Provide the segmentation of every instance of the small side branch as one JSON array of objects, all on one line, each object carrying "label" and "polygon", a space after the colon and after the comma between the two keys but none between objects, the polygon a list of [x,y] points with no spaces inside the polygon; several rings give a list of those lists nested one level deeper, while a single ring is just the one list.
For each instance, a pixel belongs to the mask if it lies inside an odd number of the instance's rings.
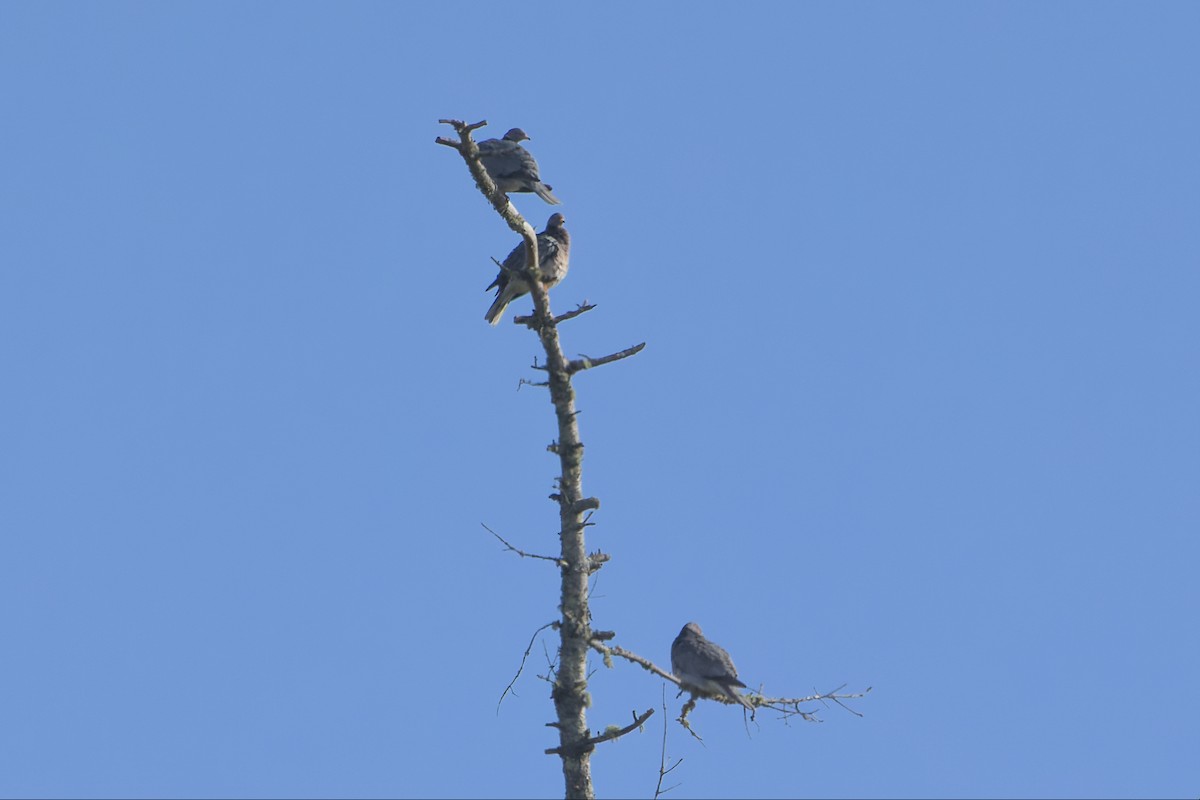
[{"label": "small side branch", "polygon": [[[651,708],[639,716],[633,711],[634,719],[631,724],[622,728],[615,726],[609,726],[603,734],[588,739],[575,749],[593,749],[596,744],[617,739],[641,727],[653,713],[655,709]],[[548,755],[558,755],[565,752],[562,747],[545,749],[544,753]]]},{"label": "small side branch", "polygon": [[561,567],[566,565],[559,558],[526,552],[514,547],[502,537],[485,524],[481,523],[482,526],[505,546],[506,551],[510,551],[515,553],[522,558],[532,558],[550,561]]},{"label": "small side branch", "polygon": [[660,755],[660,764],[659,775],[654,796],[654,800],[665,794],[678,786],[678,784],[664,789],[662,784],[665,777],[682,763],[683,758],[679,758],[669,767],[666,766],[667,757],[666,752],[668,725],[666,718],[665,686],[663,687],[662,704],[662,709],[664,713],[664,725],[661,750]]},{"label": "small side branch", "polygon": [[641,666],[645,669],[679,686],[680,682],[676,676],[658,666],[648,659],[626,650],[618,646],[609,647],[600,643],[595,636],[589,644],[591,648],[605,656],[607,661],[613,656],[619,657]]},{"label": "small side branch", "polygon": [[[445,124],[453,126],[461,137],[487,125],[487,120],[468,125],[461,121],[448,119],[439,119],[439,124]],[[435,138],[436,143],[460,149],[462,143],[442,137]]]},{"label": "small side branch", "polygon": [[523,670],[524,665],[531,652],[533,644],[539,634],[547,628],[556,626],[558,623],[555,621],[546,624],[537,629],[534,633],[523,655],[517,671],[512,680],[502,693],[497,705],[497,715],[499,714],[499,710],[505,696],[511,692],[515,694],[513,687]]},{"label": "small side branch", "polygon": [[[585,302],[573,310],[554,317],[553,321],[556,326],[559,323],[579,316],[595,308],[595,304],[589,304]],[[533,315],[528,316],[518,316],[513,319],[515,324],[523,324],[532,329],[536,329],[538,326],[537,317]]]},{"label": "small side branch", "polygon": [[645,346],[644,342],[619,352],[602,357],[593,359],[585,355],[568,363],[567,368],[568,373],[572,374],[633,356],[642,351]]},{"label": "small side branch", "polygon": [[863,698],[871,691],[873,687],[868,687],[861,692],[853,693],[841,693],[844,685],[829,692],[818,693],[802,698],[771,698],[759,696],[749,698],[756,706],[770,709],[780,712],[784,719],[794,716],[798,716],[809,722],[821,722],[814,712],[799,709],[801,703],[820,702],[824,703],[832,702],[857,717],[863,717],[864,715],[846,705],[843,700]]}]

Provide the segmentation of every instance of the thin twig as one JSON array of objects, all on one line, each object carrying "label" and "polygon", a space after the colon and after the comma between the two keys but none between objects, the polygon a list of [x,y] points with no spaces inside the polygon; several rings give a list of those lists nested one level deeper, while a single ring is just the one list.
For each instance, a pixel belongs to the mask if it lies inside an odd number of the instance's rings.
[{"label": "thin twig", "polygon": [[559,566],[563,566],[563,562],[559,558],[537,554],[528,553],[513,546],[502,537],[485,524],[481,523],[483,527],[503,544],[507,550],[515,553],[519,556],[525,558],[531,558],[545,560],[553,562]]},{"label": "thin twig", "polygon": [[511,692],[515,695],[513,687],[523,670],[524,665],[531,652],[533,644],[539,633],[549,627],[555,626],[556,622],[551,622],[538,628],[534,633],[523,655],[518,669],[512,680],[502,693],[497,705],[497,716],[503,700],[507,694]]},{"label": "thin twig", "polygon": [[869,686],[861,692],[845,694],[840,692],[845,686],[844,684],[831,691],[827,692],[819,692],[809,696],[800,698],[771,698],[752,695],[748,697],[756,706],[778,711],[784,720],[795,715],[809,722],[822,722],[815,712],[802,710],[799,706],[803,703],[819,702],[823,703],[832,702],[855,716],[864,717],[862,713],[851,708],[842,701],[864,697],[873,689]]},{"label": "thin twig", "polygon": [[679,786],[679,784],[663,789],[662,785],[664,777],[679,766],[682,762],[684,758],[679,758],[670,767],[666,767],[666,755],[667,733],[668,725],[666,713],[665,686],[662,686],[662,708],[664,715],[664,725],[661,750],[660,753],[660,764],[659,775],[654,796],[654,800],[658,800],[659,797]]}]

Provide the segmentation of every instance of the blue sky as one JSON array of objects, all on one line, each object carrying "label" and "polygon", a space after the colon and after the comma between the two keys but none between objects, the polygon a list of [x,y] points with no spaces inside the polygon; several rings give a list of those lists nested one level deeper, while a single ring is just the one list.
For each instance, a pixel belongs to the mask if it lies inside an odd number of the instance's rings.
[{"label": "blue sky", "polygon": [[[494,265],[517,241],[476,192],[458,155],[433,144],[440,116],[490,121],[485,135],[523,126],[573,235],[571,274],[551,295],[557,311],[588,299],[599,308],[562,328],[567,353],[598,355],[647,341],[638,358],[577,377],[587,491],[603,500],[588,544],[612,555],[593,588],[594,625],[664,665],[677,630],[691,619],[731,652],[746,682],[775,696],[874,686],[858,717],[830,707],[819,724],[743,721],[738,709],[704,703],[691,718],[706,746],[669,724],[675,796],[1196,796],[1200,709],[1197,565],[1200,561],[1200,64],[1197,4],[1060,3],[880,4],[605,4],[0,4],[0,608],[0,796],[560,796],[542,645],[498,714],[496,704],[534,630],[556,616],[555,569],[502,552],[481,522],[528,551],[554,550],[552,413],[543,391],[517,387],[539,350],[527,330],[483,323]],[[592,771],[602,796],[652,796],[664,722],[679,713],[673,691],[643,732],[597,750]],[[598,729],[662,702],[662,682],[630,665],[595,662],[590,723]],[[514,201],[540,230],[552,210],[533,196]]]}]

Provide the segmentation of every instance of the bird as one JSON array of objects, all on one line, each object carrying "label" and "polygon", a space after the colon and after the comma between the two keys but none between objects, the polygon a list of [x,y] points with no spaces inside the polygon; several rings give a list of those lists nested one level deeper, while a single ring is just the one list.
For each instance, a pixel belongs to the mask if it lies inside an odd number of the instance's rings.
[{"label": "bird", "polygon": [[737,671],[728,653],[718,645],[705,638],[698,624],[690,621],[683,628],[672,644],[671,651],[672,672],[680,679],[681,687],[693,694],[739,703],[754,713],[754,707],[736,688],[746,686],[737,676]]},{"label": "bird", "polygon": [[505,193],[535,193],[548,204],[557,205],[562,202],[550,192],[552,187],[541,182],[537,163],[534,158],[519,142],[531,139],[521,128],[512,128],[500,139],[488,139],[478,143],[481,162],[500,190]]},{"label": "bird", "polygon": [[[543,285],[548,289],[558,284],[567,274],[569,262],[570,236],[565,227],[565,217],[560,213],[554,213],[549,218],[544,231],[537,236],[539,261],[538,270]],[[529,292],[529,286],[523,274],[527,259],[525,241],[521,242],[505,259],[497,276],[485,291],[497,288],[496,298],[485,314],[485,320],[495,327],[509,303]]]}]

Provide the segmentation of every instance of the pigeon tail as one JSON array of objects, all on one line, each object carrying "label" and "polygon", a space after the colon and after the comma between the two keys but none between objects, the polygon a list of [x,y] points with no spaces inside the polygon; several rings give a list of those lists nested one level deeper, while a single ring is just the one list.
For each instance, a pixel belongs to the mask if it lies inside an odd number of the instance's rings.
[{"label": "pigeon tail", "polygon": [[[722,683],[722,687],[729,698],[739,703],[749,710],[753,713],[754,709],[753,705],[739,692],[736,689],[732,682]],[[737,684],[745,685],[738,681]]]},{"label": "pigeon tail", "polygon": [[504,312],[512,298],[508,298],[502,294],[496,298],[496,299],[485,314],[484,319],[493,327],[498,325],[500,317]]},{"label": "pigeon tail", "polygon": [[496,298],[485,314],[484,318],[491,326],[497,326],[501,316],[509,304],[514,300],[526,293],[513,285],[513,282],[509,282],[499,291]]},{"label": "pigeon tail", "polygon": [[532,190],[542,199],[547,203],[553,205],[558,205],[562,203],[556,196],[551,193],[551,187],[541,182],[537,182],[532,185]]}]

